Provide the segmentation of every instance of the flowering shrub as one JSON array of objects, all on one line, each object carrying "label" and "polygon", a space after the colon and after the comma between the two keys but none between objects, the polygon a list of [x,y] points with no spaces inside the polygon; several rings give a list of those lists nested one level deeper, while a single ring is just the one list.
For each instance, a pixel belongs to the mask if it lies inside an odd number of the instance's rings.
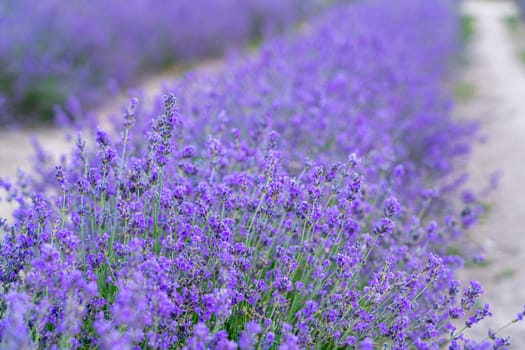
[{"label": "flowering shrub", "polygon": [[522,12],[525,8],[525,1],[521,0],[516,0],[518,5],[521,8]]},{"label": "flowering shrub", "polygon": [[103,97],[104,86],[110,88],[129,83],[150,66],[158,68],[171,62],[218,54],[227,48],[295,23],[316,7],[315,1],[281,0],[262,1],[218,0],[177,1],[139,0],[126,1],[125,7],[119,2],[96,0],[65,1],[49,0],[36,1],[25,0],[5,0],[0,5],[0,114],[13,113],[27,117],[36,113],[48,118],[52,115],[54,104],[63,103],[71,95],[81,100],[85,106]]},{"label": "flowering shrub", "polygon": [[[353,348],[358,349],[478,349],[484,345],[465,338],[462,331],[490,315],[489,307],[476,303],[483,290],[475,280],[464,286],[453,278],[454,270],[462,266],[461,258],[447,253],[456,236],[477,219],[478,208],[472,195],[464,195],[465,209],[455,217],[450,197],[460,186],[454,177],[455,161],[467,151],[473,127],[455,122],[450,118],[450,102],[442,87],[456,47],[457,22],[452,1],[377,0],[339,7],[309,25],[297,39],[269,42],[250,63],[233,63],[225,72],[204,76],[188,75],[149,110],[134,98],[115,132],[96,131],[93,145],[78,137],[72,154],[47,177],[20,177],[16,183],[1,182],[9,198],[20,205],[14,213],[14,225],[2,224],[7,235],[1,245],[0,276],[2,284],[0,337],[4,348],[54,348],[317,349]],[[482,344],[503,349],[508,342],[493,331]],[[45,156],[41,157],[40,169],[49,169]]]}]

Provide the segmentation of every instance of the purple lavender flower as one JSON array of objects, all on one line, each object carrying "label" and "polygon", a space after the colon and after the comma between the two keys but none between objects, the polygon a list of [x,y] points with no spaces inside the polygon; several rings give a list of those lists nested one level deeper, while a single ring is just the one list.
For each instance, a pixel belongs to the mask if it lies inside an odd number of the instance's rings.
[{"label": "purple lavender flower", "polygon": [[3,349],[15,350],[16,349],[36,349],[37,345],[33,343],[26,318],[28,314],[30,302],[30,296],[14,292],[10,292],[5,298],[7,305],[6,315],[4,319],[2,319],[2,340],[0,344]]},{"label": "purple lavender flower", "polygon": [[241,350],[248,350],[253,349],[255,345],[258,341],[257,336],[262,330],[261,326],[254,322],[250,322],[246,324],[246,329],[240,334],[238,345]]},{"label": "purple lavender flower", "polygon": [[398,215],[401,210],[401,206],[400,205],[395,197],[390,197],[385,200],[384,209],[384,215],[387,217],[392,217]]},{"label": "purple lavender flower", "polygon": [[[231,60],[226,70],[207,74],[189,73],[147,107],[133,100],[121,119],[106,131],[90,129],[85,141],[79,140],[57,169],[43,160],[44,177],[21,176],[16,182],[0,181],[7,198],[19,205],[0,245],[0,279],[4,292],[29,296],[24,305],[24,339],[39,347],[132,348],[236,349],[241,348],[285,349],[355,347],[429,348],[478,346],[453,325],[460,321],[473,328],[479,319],[490,316],[489,309],[472,310],[483,289],[475,281],[464,287],[452,277],[462,262],[447,251],[464,229],[453,203],[461,184],[438,187],[455,172],[454,165],[469,144],[472,128],[451,120],[447,93],[442,91],[450,59],[455,54],[456,16],[448,1],[381,0],[340,6],[309,23],[306,32],[264,44],[260,52],[244,62]],[[11,331],[7,301],[0,310],[2,342]],[[80,114],[83,107],[72,101],[70,108]],[[97,124],[89,116],[86,124]]]}]

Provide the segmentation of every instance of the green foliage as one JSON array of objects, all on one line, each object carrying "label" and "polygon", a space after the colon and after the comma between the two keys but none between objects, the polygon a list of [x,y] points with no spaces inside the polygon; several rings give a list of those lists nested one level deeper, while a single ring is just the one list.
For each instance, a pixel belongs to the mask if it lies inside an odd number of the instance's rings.
[{"label": "green foliage", "polygon": [[503,19],[506,25],[512,32],[516,32],[518,28],[520,19],[516,16],[512,15],[507,15],[509,16],[505,16]]},{"label": "green foliage", "polygon": [[466,100],[472,97],[475,93],[475,89],[474,85],[468,82],[463,81],[459,81],[455,87],[454,91],[454,95],[457,100]]},{"label": "green foliage", "polygon": [[521,50],[518,54],[518,56],[521,62],[522,61],[524,64],[525,62],[525,49]]},{"label": "green foliage", "polygon": [[461,18],[461,37],[463,42],[465,43],[471,41],[475,34],[475,21],[474,17],[467,15],[462,15]]},{"label": "green foliage", "polygon": [[53,109],[55,105],[65,103],[65,96],[61,92],[58,85],[58,83],[54,78],[49,78],[34,83],[26,92],[19,105],[19,109],[17,110],[17,114],[25,115],[37,113],[39,121],[48,121],[52,120],[54,113]]}]

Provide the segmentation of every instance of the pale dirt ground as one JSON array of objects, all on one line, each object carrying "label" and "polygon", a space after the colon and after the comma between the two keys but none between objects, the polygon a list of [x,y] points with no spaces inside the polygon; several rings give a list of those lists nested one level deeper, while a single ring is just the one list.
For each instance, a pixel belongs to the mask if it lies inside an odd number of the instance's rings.
[{"label": "pale dirt ground", "polygon": [[[497,328],[507,323],[525,304],[525,109],[525,64],[518,59],[515,39],[504,20],[506,16],[517,15],[517,9],[507,0],[466,0],[463,4],[463,11],[475,19],[475,36],[467,51],[467,63],[462,71],[461,80],[473,88],[473,96],[459,101],[456,112],[458,118],[480,119],[483,133],[488,137],[488,142],[477,145],[467,166],[473,188],[484,188],[491,173],[498,169],[504,171],[499,187],[487,200],[490,210],[483,222],[471,231],[470,239],[480,244],[485,250],[488,266],[467,269],[459,277],[465,280],[474,279],[482,282],[486,291],[482,301],[490,303],[495,316],[482,324],[482,328],[469,334],[479,339],[485,338],[487,327]],[[18,168],[31,169],[30,155],[32,154],[31,137],[36,136],[48,151],[58,156],[68,149],[62,132],[55,129],[39,129],[28,131],[0,131],[0,177],[15,176]],[[181,70],[175,69],[165,74],[158,75],[147,80],[143,86],[147,100],[161,91],[163,84],[174,80]],[[510,335],[514,344],[513,349],[525,349],[525,323],[506,328],[505,334]],[[126,104],[126,97],[119,97],[96,112],[102,116],[119,112]],[[8,214],[10,208],[0,201],[0,216]],[[208,68],[216,66],[216,62],[204,65]]]},{"label": "pale dirt ground", "polygon": [[[462,73],[462,79],[473,88],[473,96],[459,102],[456,112],[459,118],[469,118],[481,121],[482,134],[486,135],[487,141],[475,147],[467,167],[473,187],[481,190],[486,184],[490,174],[496,170],[503,171],[498,188],[486,199],[489,209],[487,215],[470,233],[470,239],[480,244],[484,249],[488,265],[463,271],[460,278],[480,280],[486,292],[481,302],[490,302],[494,317],[482,323],[482,327],[471,333],[476,339],[484,339],[487,328],[497,329],[512,320],[525,304],[525,63],[518,58],[516,40],[525,40],[512,33],[505,20],[509,16],[519,16],[516,8],[511,1],[483,0],[467,0],[463,5],[464,13],[474,18],[474,36],[467,51],[467,62]],[[506,328],[501,334],[511,336],[512,349],[525,349],[525,322]]]}]

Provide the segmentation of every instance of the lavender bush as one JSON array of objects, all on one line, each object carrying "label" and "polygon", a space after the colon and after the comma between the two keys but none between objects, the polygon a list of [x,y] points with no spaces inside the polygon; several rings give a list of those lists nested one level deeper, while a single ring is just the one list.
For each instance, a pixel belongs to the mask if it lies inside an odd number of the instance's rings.
[{"label": "lavender bush", "polygon": [[[307,26],[297,38],[271,41],[249,62],[231,62],[225,71],[204,76],[190,73],[150,109],[134,98],[114,131],[97,131],[85,141],[79,136],[72,154],[51,170],[46,156],[40,153],[38,167],[52,176],[22,176],[14,183],[2,181],[8,199],[19,203],[12,223],[2,222],[6,235],[1,245],[0,276],[2,283],[0,340],[5,349],[57,348],[266,349],[458,349],[505,348],[509,341],[493,331],[480,343],[465,338],[463,332],[490,314],[489,305],[478,305],[483,289],[475,280],[464,286],[454,279],[454,271],[462,266],[462,260],[449,249],[463,229],[471,225],[480,213],[475,197],[468,193],[463,196],[464,209],[456,216],[452,203],[463,179],[456,176],[456,161],[467,152],[474,128],[453,121],[450,116],[451,102],[443,87],[457,45],[458,23],[453,0],[376,0],[338,7]],[[521,312],[513,322],[523,319]]]},{"label": "lavender bush", "polygon": [[525,13],[525,1],[521,0],[516,0],[517,5],[519,6],[523,13],[524,11]]},{"label": "lavender bush", "polygon": [[297,22],[307,14],[321,6],[314,0],[301,1],[295,0],[245,1],[233,0],[162,1],[158,0],[133,0],[123,3],[98,0],[61,1],[53,0],[30,1],[26,0],[5,0],[0,5],[0,114],[8,113],[28,117],[38,115],[47,118],[52,117],[54,105],[64,103],[67,98],[78,99],[86,106],[103,97],[104,92],[115,90],[118,86],[127,85],[140,74],[152,68],[158,69],[175,61],[179,62],[198,57],[216,55],[231,47],[265,35]]}]

